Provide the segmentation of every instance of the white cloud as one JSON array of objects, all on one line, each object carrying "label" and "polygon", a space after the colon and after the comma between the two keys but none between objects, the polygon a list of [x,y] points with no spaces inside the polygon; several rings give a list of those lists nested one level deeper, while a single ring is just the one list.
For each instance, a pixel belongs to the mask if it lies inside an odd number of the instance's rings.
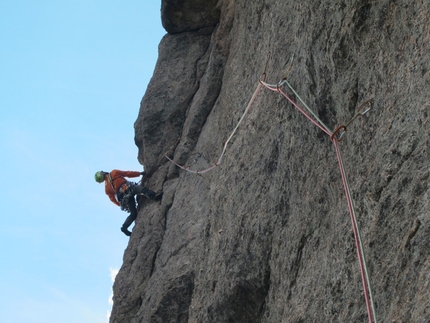
[{"label": "white cloud", "polygon": [[119,270],[120,269],[113,268],[108,269],[110,270],[110,276],[113,283],[115,279],[117,274],[118,274]]},{"label": "white cloud", "polygon": [[[109,268],[111,280],[113,284],[113,281],[114,283],[117,273],[118,275],[119,269],[115,268]],[[109,304],[112,306],[113,306],[113,290],[108,300]],[[108,311],[107,314],[107,321],[108,323],[110,318],[111,312],[111,311]]]}]

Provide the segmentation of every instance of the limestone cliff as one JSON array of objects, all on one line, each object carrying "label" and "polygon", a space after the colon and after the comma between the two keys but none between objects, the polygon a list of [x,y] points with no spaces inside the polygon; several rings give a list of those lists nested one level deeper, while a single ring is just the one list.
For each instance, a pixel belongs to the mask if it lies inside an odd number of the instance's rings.
[{"label": "limestone cliff", "polygon": [[[161,202],[142,203],[137,221],[124,256],[124,262],[114,284],[114,305],[110,322],[367,322],[367,315],[351,222],[335,152],[330,138],[308,120],[280,94],[263,88],[229,144],[221,165],[201,177],[181,170],[165,158],[165,153],[179,163],[198,170],[211,165],[218,159],[224,143],[241,116],[257,86],[269,51],[271,55],[266,72],[268,81],[275,84],[283,77],[292,53],[295,57],[288,81],[328,127],[334,129],[354,116],[356,107],[367,98],[374,98],[374,109],[351,124],[340,146],[356,210],[369,272],[378,322],[430,322],[430,231],[429,168],[430,4],[426,1],[363,0],[357,1],[271,1],[235,1],[163,0],[162,5],[162,22],[168,33],[159,44],[159,56],[153,77],[142,100],[135,128],[140,161],[148,172],[147,187],[165,192]],[[284,89],[295,101],[296,96]]]}]

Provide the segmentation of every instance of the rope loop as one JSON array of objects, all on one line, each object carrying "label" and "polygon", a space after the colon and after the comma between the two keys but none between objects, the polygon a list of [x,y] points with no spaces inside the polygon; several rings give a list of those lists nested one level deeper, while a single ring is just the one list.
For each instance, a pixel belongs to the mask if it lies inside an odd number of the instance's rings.
[{"label": "rope loop", "polygon": [[338,140],[336,141],[341,142],[343,139],[343,137],[346,133],[347,129],[345,125],[340,125],[333,133],[331,136],[331,140]]}]

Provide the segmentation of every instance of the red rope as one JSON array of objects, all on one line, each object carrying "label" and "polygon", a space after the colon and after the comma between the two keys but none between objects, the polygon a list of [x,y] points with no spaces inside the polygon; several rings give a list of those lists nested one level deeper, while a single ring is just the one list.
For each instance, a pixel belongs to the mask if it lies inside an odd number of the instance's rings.
[{"label": "red rope", "polygon": [[[371,294],[369,282],[367,276],[364,256],[360,240],[358,228],[354,211],[353,204],[341,157],[338,142],[346,131],[346,126],[342,125],[337,128],[333,133],[326,129],[314,119],[295,102],[278,86],[269,85],[260,79],[260,84],[255,91],[244,112],[240,120],[225,143],[220,156],[216,162],[211,166],[202,170],[191,170],[186,166],[182,166],[178,164],[166,155],[165,156],[168,160],[177,166],[186,171],[197,174],[206,173],[219,165],[226,151],[228,143],[233,136],[245,116],[253,103],[262,85],[268,89],[280,93],[310,121],[331,138],[335,148],[341,174],[343,184],[346,196],[353,229],[360,268],[361,276],[368,315],[369,323],[374,323],[375,318],[373,305],[369,294]],[[360,108],[366,104],[370,101],[366,101]],[[365,112],[358,114],[362,115],[368,111],[367,109]],[[356,115],[348,124],[356,118]],[[265,73],[263,73],[264,78],[265,80]]]},{"label": "red rope", "polygon": [[[315,120],[286,94],[280,87],[279,85],[275,87],[264,82],[260,81],[267,89],[280,93],[292,104],[308,119],[315,125],[330,137],[334,145],[336,152],[344,188],[347,200],[355,241],[361,276],[369,323],[374,323],[375,316],[370,294],[369,282],[367,278],[364,255],[360,241],[359,233],[350,192],[339,149],[338,143],[341,139],[341,137],[346,130],[346,126],[342,125],[337,128],[333,133],[331,133]],[[369,102],[369,100],[362,104],[360,108]],[[354,117],[348,124],[355,118]]]},{"label": "red rope", "polygon": [[366,304],[368,315],[369,323],[373,323],[374,315],[369,295],[367,276],[365,272],[365,263],[364,256],[361,249],[360,239],[355,216],[352,199],[350,193],[349,188],[340,153],[337,138],[331,138],[335,148],[342,179],[343,184],[346,196],[353,230],[355,239],[355,243],[359,262],[362,281],[363,288]]},{"label": "red rope", "polygon": [[267,83],[260,81],[260,83],[264,85],[267,88],[273,91],[281,93],[287,100],[291,103],[307,118],[315,125],[329,136],[333,135],[329,132],[322,126],[316,121],[306,112],[288,96],[280,87],[276,87],[276,89],[273,88],[268,85]]}]

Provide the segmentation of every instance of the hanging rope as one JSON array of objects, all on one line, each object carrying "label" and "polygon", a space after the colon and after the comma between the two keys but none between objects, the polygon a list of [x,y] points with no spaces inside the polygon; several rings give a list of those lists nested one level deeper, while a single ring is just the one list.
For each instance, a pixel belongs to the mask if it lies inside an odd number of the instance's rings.
[{"label": "hanging rope", "polygon": [[[270,90],[281,94],[310,121],[322,131],[329,136],[334,145],[345,192],[353,230],[360,270],[369,323],[377,323],[376,318],[373,297],[363,247],[350,191],[342,160],[338,143],[343,139],[349,125],[357,118],[364,115],[373,108],[373,99],[369,99],[362,103],[353,117],[345,125],[341,125],[332,132],[309,107],[302,99],[286,79],[291,69],[294,55],[291,58],[287,72],[278,84],[272,84],[266,83],[266,71],[270,57],[269,53],[260,81],[239,121],[225,142],[221,153],[216,162],[211,166],[205,169],[199,170],[192,170],[187,166],[180,165],[167,156],[167,152],[165,156],[168,160],[180,168],[188,172],[201,175],[215,168],[221,164],[222,159],[226,152],[229,143],[247,114],[263,86]],[[303,105],[305,108],[300,107],[282,88],[285,83]]]},{"label": "hanging rope", "polygon": [[310,114],[312,114],[317,120],[317,121],[312,118],[308,113],[294,102],[281,88],[282,84],[286,83],[288,84],[289,83],[285,80],[275,85],[271,85],[261,80],[259,82],[264,85],[267,89],[280,93],[291,103],[304,115],[314,124],[324,132],[331,137],[331,133],[327,126],[319,119],[318,119],[309,107],[308,108],[306,104],[306,107]]},{"label": "hanging rope", "polygon": [[[180,165],[170,158],[168,156],[166,152],[165,156],[167,159],[178,167],[188,172],[200,175],[210,171],[220,165],[223,157],[226,152],[228,144],[233,137],[243,120],[249,111],[256,98],[262,87],[262,83],[259,83],[241,117],[239,121],[224,144],[221,154],[215,163],[211,166],[205,169],[199,170],[191,170],[189,166],[184,166]],[[266,76],[266,71],[271,55],[269,51],[265,65],[264,70],[260,78],[261,79],[265,80]]]},{"label": "hanging rope", "polygon": [[191,170],[189,167],[191,166],[182,166],[177,163],[170,158],[165,153],[165,157],[171,162],[180,168],[188,172],[196,174],[203,174],[210,171],[211,170],[220,165],[225,153],[227,149],[228,144],[233,137],[237,130],[240,125],[250,109],[262,87],[263,86],[259,83],[247,106],[239,121],[224,144],[223,147],[221,154],[215,163],[211,166],[205,169],[199,170]]},{"label": "hanging rope", "polygon": [[376,323],[375,311],[372,292],[370,286],[370,282],[365,258],[361,238],[355,213],[352,199],[348,183],[344,169],[338,144],[338,140],[335,138],[332,140],[336,151],[338,161],[343,183],[346,196],[354,234],[357,254],[359,261],[363,287],[364,294],[370,323]]},{"label": "hanging rope", "polygon": [[[343,165],[338,144],[346,132],[348,126],[357,118],[364,115],[373,108],[373,99],[369,99],[362,103],[352,119],[344,125],[339,126],[333,133],[329,129],[304,102],[286,79],[282,79],[278,84],[269,84],[261,80],[259,81],[268,89],[280,93],[310,121],[330,137],[334,145],[338,161],[349,210],[352,224],[360,270],[362,281],[363,289],[368,315],[369,323],[377,323],[376,320],[375,311],[369,276],[365,259],[364,252],[352,199],[347,179]],[[288,86],[302,103],[307,111],[307,112],[289,97],[281,88],[282,84],[287,84]],[[369,105],[366,109],[363,108]]]}]

